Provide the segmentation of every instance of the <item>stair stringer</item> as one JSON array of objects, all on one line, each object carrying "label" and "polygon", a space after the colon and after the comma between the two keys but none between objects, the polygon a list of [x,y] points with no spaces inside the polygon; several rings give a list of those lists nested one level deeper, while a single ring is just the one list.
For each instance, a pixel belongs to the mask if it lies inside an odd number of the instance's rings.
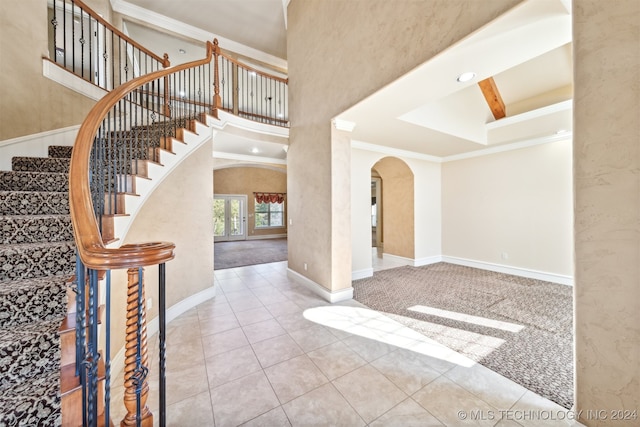
[{"label": "stair stringer", "polygon": [[114,236],[116,240],[106,245],[110,248],[117,248],[124,242],[128,232],[135,220],[138,213],[146,201],[165,178],[169,176],[174,169],[200,147],[213,139],[217,131],[212,127],[195,120],[195,132],[183,130],[183,141],[173,138],[174,142],[172,152],[161,150],[159,163],[148,162],[148,177],[135,177],[135,184],[136,194],[125,194],[126,215],[114,216]]}]

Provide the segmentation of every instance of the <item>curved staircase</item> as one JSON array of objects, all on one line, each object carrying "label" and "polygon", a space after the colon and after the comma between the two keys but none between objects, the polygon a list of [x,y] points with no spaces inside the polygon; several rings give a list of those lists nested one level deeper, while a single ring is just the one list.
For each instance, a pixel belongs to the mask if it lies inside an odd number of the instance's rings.
[{"label": "curved staircase", "polygon": [[13,157],[11,171],[0,171],[0,426],[57,426],[62,424],[61,409],[60,371],[61,349],[59,328],[68,311],[67,294],[75,266],[75,249],[69,212],[67,175],[69,166],[70,147],[50,147],[48,158]]}]

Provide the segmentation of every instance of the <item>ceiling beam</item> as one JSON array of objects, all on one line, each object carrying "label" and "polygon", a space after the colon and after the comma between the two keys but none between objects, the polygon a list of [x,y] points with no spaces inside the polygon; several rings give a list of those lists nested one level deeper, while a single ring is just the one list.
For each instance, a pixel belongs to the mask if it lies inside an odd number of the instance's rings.
[{"label": "ceiling beam", "polygon": [[491,77],[479,82],[477,82],[487,103],[490,108],[495,119],[498,120],[506,116],[506,109],[503,101],[493,78]]}]

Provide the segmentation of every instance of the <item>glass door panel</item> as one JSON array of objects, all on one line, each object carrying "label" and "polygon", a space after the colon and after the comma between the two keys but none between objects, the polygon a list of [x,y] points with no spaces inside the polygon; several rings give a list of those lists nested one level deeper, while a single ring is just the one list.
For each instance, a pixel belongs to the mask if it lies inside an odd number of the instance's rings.
[{"label": "glass door panel", "polygon": [[213,208],[214,224],[214,241],[246,240],[246,204],[247,196],[243,195],[214,195],[214,204]]}]

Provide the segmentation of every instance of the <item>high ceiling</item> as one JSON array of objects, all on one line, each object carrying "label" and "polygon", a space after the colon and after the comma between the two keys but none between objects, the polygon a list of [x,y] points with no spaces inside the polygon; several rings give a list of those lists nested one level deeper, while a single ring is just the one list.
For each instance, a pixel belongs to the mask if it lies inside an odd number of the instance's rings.
[{"label": "high ceiling", "polygon": [[[340,120],[355,125],[352,136],[361,146],[376,147],[443,158],[524,141],[544,141],[569,137],[572,127],[572,57],[570,0],[527,0],[513,9],[401,78],[338,116]],[[238,53],[286,69],[286,0],[111,0],[114,10],[124,16],[126,29],[133,38],[156,52],[168,52],[173,65],[204,57],[203,41],[218,36],[222,46],[230,46]],[[495,93],[501,98],[506,117],[496,119],[478,83],[489,78],[493,79]],[[249,140],[237,144],[238,154],[252,155]],[[476,74],[471,81],[460,83],[455,78],[467,70]],[[226,140],[225,149],[233,151],[234,144]],[[153,30],[152,26],[161,27],[163,31]],[[179,48],[187,52],[180,55]]]}]

